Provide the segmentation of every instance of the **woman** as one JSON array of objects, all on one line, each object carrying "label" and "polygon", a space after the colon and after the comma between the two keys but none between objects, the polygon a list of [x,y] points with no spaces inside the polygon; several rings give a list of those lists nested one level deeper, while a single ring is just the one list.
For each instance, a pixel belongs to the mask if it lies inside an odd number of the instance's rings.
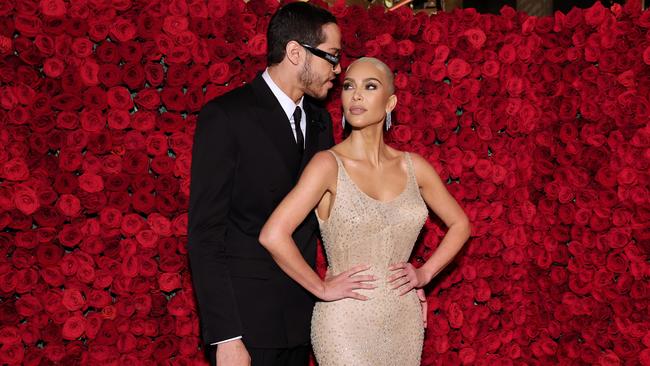
[{"label": "woman", "polygon": [[[318,153],[309,163],[296,186],[279,205],[262,229],[260,240],[283,270],[302,286],[323,301],[316,305],[312,320],[312,342],[319,366],[342,365],[419,365],[423,339],[419,300],[415,291],[430,282],[455,256],[470,235],[469,220],[432,167],[420,156],[395,150],[383,142],[383,127],[398,101],[394,94],[392,73],[383,62],[372,58],[361,58],[347,68],[341,95],[345,122],[353,129],[348,137],[330,150]],[[304,260],[292,240],[292,233],[315,206],[329,263],[327,279],[322,280]],[[446,223],[449,229],[438,248],[424,265],[416,269],[407,261],[428,213],[427,206]]]}]

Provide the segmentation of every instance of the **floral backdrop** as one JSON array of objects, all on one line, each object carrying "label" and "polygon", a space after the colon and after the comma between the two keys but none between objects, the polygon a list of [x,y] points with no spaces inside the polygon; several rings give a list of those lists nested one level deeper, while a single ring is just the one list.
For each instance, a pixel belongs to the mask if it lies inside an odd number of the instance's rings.
[{"label": "floral backdrop", "polygon": [[[649,249],[650,223],[650,12],[642,12],[638,0],[605,9],[599,2],[591,8],[538,19],[505,7],[498,16],[481,15],[470,9],[429,16],[402,8],[394,12],[345,6],[341,0],[331,7],[343,30],[344,64],[361,55],[381,57],[396,71],[395,82],[399,103],[388,139],[393,146],[424,155],[436,168],[472,219],[473,236],[455,262],[428,288],[429,320],[423,357],[423,365],[548,365],[553,364],[650,365]],[[197,112],[206,101],[250,80],[265,67],[265,29],[278,4],[276,0],[233,1],[229,0],[24,0],[0,3],[0,364],[81,364],[108,365],[165,364],[182,365],[206,363],[200,347],[197,313],[186,256],[186,229],[191,144]],[[429,256],[445,231],[441,222],[433,218],[427,224],[413,259],[416,264]],[[335,122],[341,117],[338,86],[326,102]]]}]

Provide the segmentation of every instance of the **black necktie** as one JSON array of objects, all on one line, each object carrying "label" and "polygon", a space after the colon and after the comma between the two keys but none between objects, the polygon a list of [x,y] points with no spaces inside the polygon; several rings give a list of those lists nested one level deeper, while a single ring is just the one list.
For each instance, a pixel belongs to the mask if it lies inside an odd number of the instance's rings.
[{"label": "black necktie", "polygon": [[298,146],[300,152],[302,152],[304,148],[304,136],[300,126],[301,122],[302,111],[300,107],[298,106],[297,106],[293,114],[294,124],[295,129],[297,146]]}]

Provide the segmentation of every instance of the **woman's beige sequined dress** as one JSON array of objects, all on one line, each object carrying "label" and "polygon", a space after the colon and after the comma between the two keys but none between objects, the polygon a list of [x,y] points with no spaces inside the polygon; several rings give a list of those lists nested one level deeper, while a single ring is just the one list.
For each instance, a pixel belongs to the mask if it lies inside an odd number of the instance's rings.
[{"label": "woman's beige sequined dress", "polygon": [[406,186],[399,196],[388,202],[378,201],[368,196],[358,188],[348,175],[340,159],[332,151],[338,163],[337,192],[328,220],[318,220],[329,265],[328,273],[337,274],[359,264],[371,264],[371,269],[360,274],[374,274],[379,278],[375,283],[378,287],[371,290],[356,290],[371,298],[366,301],[351,299],[317,303],[314,310],[311,327],[313,347],[319,366],[379,366],[384,365],[419,366],[423,340],[423,330],[419,300],[414,290],[402,296],[395,290],[391,289],[386,279],[392,272],[387,269],[393,263],[407,261],[429,211],[420,195],[409,154],[404,153],[407,176]]}]

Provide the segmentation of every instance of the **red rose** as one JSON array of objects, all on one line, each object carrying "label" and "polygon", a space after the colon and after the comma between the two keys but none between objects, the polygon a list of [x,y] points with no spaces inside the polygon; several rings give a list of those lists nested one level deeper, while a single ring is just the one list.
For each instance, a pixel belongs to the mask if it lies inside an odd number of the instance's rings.
[{"label": "red rose", "polygon": [[463,312],[461,306],[454,302],[449,305],[447,310],[449,322],[451,328],[458,329],[462,327],[464,318],[463,317]]},{"label": "red rose", "polygon": [[109,109],[107,116],[107,120],[109,128],[115,130],[123,130],[130,126],[131,120],[131,116],[128,111],[115,109]]},{"label": "red rose", "polygon": [[181,281],[180,274],[176,273],[161,273],[158,277],[158,282],[160,290],[167,292],[171,292],[177,289],[181,289]]},{"label": "red rose", "polygon": [[170,64],[174,64],[187,63],[191,58],[191,53],[188,47],[182,46],[172,46],[167,53],[167,60]]},{"label": "red rose", "polygon": [[32,189],[24,185],[16,185],[14,188],[14,201],[15,207],[25,215],[30,215],[34,213],[40,206],[36,192]]},{"label": "red rose", "polygon": [[109,105],[113,108],[119,109],[126,110],[133,108],[133,101],[131,100],[131,96],[128,90],[124,87],[116,86],[109,89],[107,93],[107,100]]},{"label": "red rose", "polygon": [[151,278],[155,276],[158,272],[158,268],[157,263],[154,259],[146,256],[139,256],[138,263],[138,274],[145,278]]},{"label": "red rose", "polygon": [[454,58],[449,61],[447,68],[449,77],[453,79],[458,80],[470,74],[471,70],[471,66],[465,61],[457,58]]},{"label": "red rose", "polygon": [[93,49],[93,43],[89,39],[85,38],[76,38],[72,43],[70,48],[72,52],[76,57],[80,58],[84,58],[88,57],[92,55]]},{"label": "red rose", "polygon": [[526,85],[525,84],[523,79],[516,77],[511,77],[506,79],[505,87],[510,96],[515,97],[519,97],[523,91]]},{"label": "red rose", "polygon": [[222,62],[215,62],[210,65],[208,72],[210,76],[210,81],[215,84],[224,85],[229,81],[232,76],[229,71],[229,67],[228,63]]},{"label": "red rose", "polygon": [[0,35],[0,55],[5,56],[3,55],[8,55],[13,49],[12,39],[3,35]]},{"label": "red rose", "polygon": [[[186,356],[191,356],[197,353],[197,346],[201,343],[197,336],[188,336],[180,337],[179,348],[179,354]],[[191,324],[193,320],[189,323]]]},{"label": "red rose", "polygon": [[133,193],[132,200],[132,204],[134,209],[141,212],[145,213],[149,213],[153,208],[156,202],[156,198],[152,193],[142,189],[139,189]]},{"label": "red rose", "polygon": [[154,248],[156,247],[156,243],[158,239],[158,234],[157,234],[152,230],[140,230],[136,235],[136,240],[140,243],[143,248]]},{"label": "red rose", "polygon": [[179,112],[185,110],[185,96],[183,91],[181,88],[177,88],[167,87],[161,91],[160,96],[163,103],[166,109],[170,111],[174,111]]},{"label": "red rose", "polygon": [[415,50],[415,44],[410,40],[406,39],[397,42],[397,53],[399,56],[406,57],[412,55]]},{"label": "red rose", "polygon": [[0,328],[0,343],[5,344],[17,344],[21,342],[21,337],[20,337],[18,328],[13,326],[6,325]]},{"label": "red rose", "polygon": [[485,179],[492,174],[493,169],[492,164],[489,160],[485,159],[479,159],[475,165],[474,166],[474,170],[478,176],[482,178],[483,179]]},{"label": "red rose", "polygon": [[146,174],[146,170],[148,166],[148,158],[146,154],[137,151],[133,151],[126,154],[124,158],[123,165],[123,169],[126,173],[134,175],[139,174]]},{"label": "red rose", "polygon": [[144,68],[139,64],[130,62],[124,66],[122,72],[123,76],[123,80],[127,87],[132,90],[141,88],[144,82],[145,76]]},{"label": "red rose", "polygon": [[202,87],[199,86],[188,89],[185,95],[186,103],[186,109],[189,111],[198,112],[203,105],[205,100],[203,91]]},{"label": "red rose", "polygon": [[142,217],[136,214],[131,213],[124,215],[121,225],[121,230],[124,234],[128,236],[132,236],[139,232],[144,224]]},{"label": "red rose", "polygon": [[190,136],[186,133],[178,132],[174,132],[169,138],[169,143],[171,148],[177,153],[191,153],[192,145],[192,140]]},{"label": "red rose", "polygon": [[467,38],[472,47],[476,49],[481,49],[485,42],[487,38],[484,32],[480,29],[476,28],[472,28],[465,31],[464,34]]},{"label": "red rose", "polygon": [[188,3],[188,8],[189,14],[191,18],[208,18],[209,14],[208,13],[208,8],[204,2],[200,1],[190,1],[189,5]]},{"label": "red rose", "polygon": [[176,113],[166,112],[162,113],[157,121],[159,130],[163,132],[174,132],[180,130],[183,125],[184,125],[185,121],[180,114]]},{"label": "red rose", "polygon": [[500,64],[498,60],[486,60],[484,64],[482,65],[481,70],[482,74],[486,76],[486,77],[490,77],[492,78],[498,76],[500,69]]},{"label": "red rose", "polygon": [[30,268],[19,270],[16,278],[16,282],[15,291],[20,294],[23,294],[32,291],[37,282],[38,278],[38,274],[35,269]]},{"label": "red rose", "polygon": [[123,60],[127,62],[127,65],[138,65],[138,64],[142,58],[143,54],[143,49],[140,43],[133,41],[129,41],[123,42],[118,46],[118,51]]},{"label": "red rose", "polygon": [[47,16],[56,17],[63,17],[66,12],[66,6],[63,0],[40,0],[41,9],[42,13]]},{"label": "red rose", "polygon": [[131,333],[127,332],[122,332],[118,337],[116,344],[117,351],[122,354],[128,354],[132,352],[136,349],[136,338]]},{"label": "red rose", "polygon": [[514,46],[510,44],[504,44],[501,48],[498,53],[499,59],[502,63],[509,64],[511,64],[516,60],[517,54],[516,50]]},{"label": "red rose", "polygon": [[[113,87],[121,83],[122,76],[122,72],[118,66],[114,64],[102,64],[99,69],[98,74],[98,79],[104,86],[109,87]],[[91,99],[86,96],[86,100],[96,100],[102,103],[104,107],[107,105],[105,93],[101,89],[102,96],[101,94],[102,100],[96,97]]]},{"label": "red rose", "polygon": [[65,63],[60,59],[56,57],[52,57],[45,60],[43,64],[43,71],[45,75],[51,78],[56,78],[62,75],[62,74],[65,69]]},{"label": "red rose", "polygon": [[410,141],[411,137],[411,131],[409,127],[405,125],[399,125],[392,127],[390,131],[391,136],[395,139],[395,141],[404,143]]},{"label": "red rose", "polygon": [[628,265],[628,261],[626,257],[625,257],[623,253],[612,253],[607,256],[607,269],[613,272],[618,273],[626,273]]},{"label": "red rose", "polygon": [[8,272],[1,274],[0,275],[0,289],[3,293],[7,293],[12,292],[15,290],[17,283],[18,279],[17,276],[17,272],[13,271],[12,272]]},{"label": "red rose", "polygon": [[131,23],[128,19],[120,17],[113,21],[110,27],[110,35],[121,42],[126,42],[134,38],[137,33],[137,29],[135,25]]},{"label": "red rose", "polygon": [[600,3],[595,3],[594,5],[587,9],[584,13],[585,22],[590,26],[595,27],[602,23],[607,17],[609,12],[607,8],[606,8]]},{"label": "red rose", "polygon": [[25,294],[15,301],[16,312],[20,315],[24,317],[32,317],[42,311],[43,309],[41,301],[34,296],[30,294]]},{"label": "red rose", "polygon": [[83,190],[87,192],[98,192],[104,190],[103,180],[101,176],[94,174],[90,173],[86,173],[79,176],[79,187]]},{"label": "red rose", "polygon": [[179,16],[171,15],[173,16],[168,16],[163,19],[162,29],[166,32],[171,35],[176,35],[183,31],[188,30],[189,22],[187,18],[183,16]]},{"label": "red rose", "polygon": [[115,208],[111,207],[106,207],[101,210],[99,215],[101,224],[106,227],[113,228],[120,227],[122,215],[121,211]]},{"label": "red rose", "polygon": [[2,174],[3,177],[9,180],[16,181],[23,181],[29,179],[29,169],[26,162],[21,158],[14,158],[4,163]]},{"label": "red rose", "polygon": [[0,360],[3,364],[12,365],[18,365],[22,364],[25,357],[25,346],[21,344],[14,344],[4,343],[0,349]]},{"label": "red rose", "polygon": [[148,88],[144,88],[138,92],[134,99],[134,101],[138,107],[151,110],[159,108],[160,104],[160,98],[159,93],[156,89]]},{"label": "red rose", "polygon": [[79,66],[79,72],[81,77],[81,81],[87,86],[91,86],[99,84],[99,77],[98,79],[99,71],[99,65],[95,62],[89,59],[85,59],[87,60]]},{"label": "red rose", "polygon": [[41,244],[37,249],[36,256],[39,264],[45,267],[56,265],[61,259],[63,255],[63,250],[60,246],[56,246],[52,244]]},{"label": "red rose", "polygon": [[165,74],[162,65],[158,63],[147,63],[144,68],[145,77],[148,83],[153,87],[159,86],[163,82]]},{"label": "red rose", "polygon": [[78,216],[81,210],[81,204],[79,198],[73,195],[69,194],[62,194],[59,198],[57,202],[57,207],[60,212],[65,216],[74,217]]},{"label": "red rose", "polygon": [[49,286],[54,287],[59,287],[64,284],[65,279],[58,267],[47,267],[40,270],[40,274],[43,279]]},{"label": "red rose", "polygon": [[83,316],[79,315],[73,315],[66,320],[63,326],[62,331],[62,335],[64,339],[68,340],[72,340],[77,339],[83,335],[85,331],[86,325],[86,320]]},{"label": "red rose", "polygon": [[472,365],[475,363],[476,357],[476,351],[472,348],[466,347],[459,350],[459,357],[462,364],[463,365]]}]

